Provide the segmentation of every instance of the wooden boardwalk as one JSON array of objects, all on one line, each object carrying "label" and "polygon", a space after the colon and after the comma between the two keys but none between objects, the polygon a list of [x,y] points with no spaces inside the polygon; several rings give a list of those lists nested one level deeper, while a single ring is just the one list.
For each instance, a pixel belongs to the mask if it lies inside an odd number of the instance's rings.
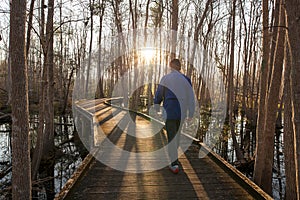
[{"label": "wooden boardwalk", "polygon": [[[249,181],[242,177],[227,169],[222,160],[217,163],[214,155],[204,151],[200,153],[207,155],[203,158],[199,158],[200,145],[194,143],[188,149],[179,159],[180,163],[180,172],[175,175],[169,171],[168,167],[163,167],[157,170],[149,171],[146,170],[147,166],[154,164],[157,160],[167,158],[149,157],[145,159],[129,159],[118,151],[104,148],[106,140],[98,134],[94,134],[94,158],[90,155],[78,174],[72,178],[64,189],[57,195],[57,199],[68,199],[72,200],[81,199],[156,199],[240,199],[272,199],[254,185],[248,185]],[[91,113],[96,117],[98,132],[104,133],[111,143],[127,152],[150,152],[162,148],[166,143],[166,139],[165,132],[154,134],[150,132],[155,131],[151,122],[140,116],[133,114],[129,114],[126,111],[111,107],[100,101],[95,106],[95,102],[81,104],[81,108]],[[117,164],[125,166],[122,171],[115,169]],[[136,171],[138,167],[140,173],[131,173]],[[97,160],[104,160],[104,164]]]}]

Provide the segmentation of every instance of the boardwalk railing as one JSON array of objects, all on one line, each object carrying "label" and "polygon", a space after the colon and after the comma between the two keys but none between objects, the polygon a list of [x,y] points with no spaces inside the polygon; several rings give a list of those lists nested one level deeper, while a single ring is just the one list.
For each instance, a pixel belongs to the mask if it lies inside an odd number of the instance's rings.
[{"label": "boardwalk railing", "polygon": [[[244,175],[228,163],[204,144],[196,140],[193,145],[198,144],[198,150],[189,149],[187,154],[181,158],[183,173],[176,178],[162,169],[156,172],[146,173],[150,175],[135,174],[129,175],[125,172],[118,172],[105,166],[94,158],[99,149],[99,144],[95,138],[97,135],[97,125],[108,123],[111,118],[104,118],[102,123],[96,116],[104,112],[99,108],[105,104],[108,107],[112,106],[117,110],[130,111],[123,108],[119,105],[111,105],[112,99],[101,99],[99,100],[94,100],[78,102],[74,108],[77,118],[77,128],[91,152],[82,163],[81,165],[64,187],[57,195],[55,199],[85,199],[97,196],[98,199],[114,197],[114,199],[123,198],[127,199],[127,195],[135,193],[140,198],[144,198],[148,195],[142,193],[158,190],[157,192],[149,195],[157,198],[164,197],[164,193],[160,194],[165,188],[164,181],[159,178],[164,177],[168,180],[178,182],[182,182],[178,189],[176,185],[173,187],[167,186],[168,188],[165,195],[173,196],[177,194],[176,199],[180,197],[184,199],[190,197],[202,199],[273,199]],[[147,115],[136,112],[136,114],[145,119],[150,120],[156,120]],[[113,194],[116,184],[120,187],[117,194]],[[136,180],[143,179],[147,177],[147,182],[136,182]],[[133,186],[138,188],[126,192],[126,189],[132,188]],[[183,186],[187,191],[178,192]],[[246,191],[246,193],[236,187],[238,185]],[[144,191],[144,189],[150,188],[150,182],[152,186],[151,190]],[[188,190],[186,183],[191,185]],[[115,104],[119,99],[113,99]],[[111,176],[118,180],[113,181]],[[208,156],[202,156],[199,160],[200,154]],[[86,194],[82,194],[83,188]],[[225,180],[229,178],[230,176],[232,180]],[[187,179],[190,182],[184,183]],[[109,184],[113,184],[110,189]],[[217,182],[219,184],[214,186]]]}]

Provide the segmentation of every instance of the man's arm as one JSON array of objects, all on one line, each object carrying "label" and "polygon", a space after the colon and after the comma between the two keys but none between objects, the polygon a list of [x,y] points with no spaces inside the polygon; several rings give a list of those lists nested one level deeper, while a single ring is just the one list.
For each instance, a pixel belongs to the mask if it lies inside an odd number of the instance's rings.
[{"label": "man's arm", "polygon": [[194,116],[195,108],[195,97],[192,86],[191,87],[191,88],[189,92],[189,104],[188,108],[189,114],[188,112],[188,117],[191,118]]},{"label": "man's arm", "polygon": [[187,88],[188,94],[188,118],[190,119],[194,116],[195,108],[195,97],[194,92],[191,81],[187,76],[185,76],[187,80],[189,83],[189,88]]},{"label": "man's arm", "polygon": [[163,86],[160,84],[159,84],[155,94],[154,103],[156,111],[159,111],[159,106],[162,101],[163,101],[164,95],[164,86]]}]

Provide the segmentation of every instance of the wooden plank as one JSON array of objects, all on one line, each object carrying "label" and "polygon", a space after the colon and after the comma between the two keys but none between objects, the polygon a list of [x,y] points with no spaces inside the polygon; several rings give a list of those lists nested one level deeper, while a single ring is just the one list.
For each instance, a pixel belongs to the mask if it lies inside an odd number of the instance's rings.
[{"label": "wooden plank", "polygon": [[253,182],[250,180],[243,174],[228,163],[221,157],[217,154],[209,149],[204,143],[201,144],[203,151],[207,152],[210,157],[223,169],[236,181],[252,195],[257,199],[267,199],[269,200],[274,199],[270,196],[265,192],[258,186]]},{"label": "wooden plank", "polygon": [[[212,158],[207,156],[201,159],[198,157],[200,146],[193,145],[179,158],[181,171],[176,175],[172,174],[167,167],[157,170],[143,173],[132,173],[119,171],[103,164],[95,159],[91,161],[90,166],[81,177],[66,196],[65,199],[155,199],[255,199],[234,179],[223,168],[216,164]],[[106,146],[106,141],[109,140],[115,145],[121,149],[134,153],[147,152],[151,152],[166,146],[166,137],[164,132],[151,135],[151,132],[155,131],[153,124],[139,116],[135,118],[136,125],[131,121],[132,117],[127,111],[121,111],[116,108],[110,109],[104,106],[98,106],[97,114],[96,118],[101,126],[98,127],[99,134],[105,135],[106,140],[102,137],[99,143],[99,156],[105,156],[111,164],[126,163],[130,169],[134,172],[136,168],[141,166],[147,163],[154,164],[159,160],[167,159],[167,151],[165,157],[159,157],[151,156],[141,159],[137,158],[130,161],[119,152]],[[138,136],[147,136],[149,133],[152,137],[135,137]],[[93,103],[89,102],[87,108]]]},{"label": "wooden plank", "polygon": [[[222,198],[223,199],[239,199],[244,196],[244,199],[252,199],[239,185],[234,182],[216,182],[213,183],[209,181],[205,182],[191,183],[196,181],[192,179],[199,181],[199,177],[195,177],[191,179],[187,177],[186,172],[182,171],[177,176],[170,173],[167,168],[153,172],[142,174],[132,174],[116,171],[104,166],[100,163],[96,162],[98,169],[98,174],[93,174],[93,178],[87,178],[89,183],[88,187],[85,187],[85,194],[91,199],[93,199],[93,194],[98,194],[105,198],[112,198],[113,194],[116,195],[115,198],[120,199],[128,197],[137,197],[145,193],[150,196],[159,199],[165,199],[165,197],[169,197],[185,199],[187,198],[202,199]],[[102,175],[99,169],[100,165],[102,166]],[[115,174],[113,177],[109,172],[108,171]],[[214,177],[210,177],[210,180],[214,180]]]}]

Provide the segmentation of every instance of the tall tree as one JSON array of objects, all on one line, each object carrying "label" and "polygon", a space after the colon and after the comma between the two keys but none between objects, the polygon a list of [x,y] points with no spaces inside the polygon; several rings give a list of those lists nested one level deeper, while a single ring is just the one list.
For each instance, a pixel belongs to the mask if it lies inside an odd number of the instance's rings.
[{"label": "tall tree", "polygon": [[[42,44],[43,51],[44,57],[44,64],[42,76],[41,91],[40,99],[39,104],[40,109],[39,112],[39,125],[38,129],[37,142],[34,151],[32,165],[32,178],[36,179],[41,164],[45,164],[41,161],[46,161],[54,158],[54,109],[53,105],[54,95],[53,67],[54,66],[53,61],[54,54],[53,53],[53,27],[54,5],[54,0],[48,0],[48,11],[46,29],[46,33],[44,37],[44,32],[41,32]],[[54,190],[53,192],[54,183],[52,179],[51,181],[47,182],[46,190],[48,198],[54,197]],[[46,174],[42,176],[54,176],[53,162],[51,162],[51,165],[48,164],[43,172]],[[43,24],[40,25],[43,27]]]},{"label": "tall tree", "polygon": [[102,32],[103,26],[103,22],[105,11],[106,5],[104,0],[99,0],[99,37],[98,42],[99,49],[98,56],[98,64],[97,71],[99,79],[98,83],[97,94],[99,98],[103,98],[104,97],[103,82],[103,74],[102,67],[103,69],[102,56],[102,38],[103,30]]},{"label": "tall tree", "polygon": [[191,54],[191,60],[190,58],[191,65],[188,67],[187,74],[188,77],[191,77],[192,73],[193,64],[195,57],[196,48],[198,44],[199,40],[199,35],[201,31],[201,27],[202,28],[208,12],[209,10],[209,8],[212,2],[212,0],[207,0],[205,6],[204,10],[198,23],[197,24],[197,25],[194,32],[194,41]]},{"label": "tall tree", "polygon": [[300,158],[300,78],[299,80],[300,74],[300,34],[299,36],[300,28],[299,12],[300,8],[300,0],[287,0],[286,3],[286,11],[288,19],[288,34],[289,40],[291,47],[290,51],[291,55],[291,64],[292,68],[291,71],[292,76],[291,77],[291,86],[292,88],[291,92],[292,96],[292,113],[294,141],[293,145],[294,147],[296,164],[295,165],[295,172],[297,192],[297,199],[300,199]]},{"label": "tall tree", "polygon": [[237,142],[237,140],[235,132],[235,126],[233,121],[234,109],[234,66],[235,42],[235,33],[236,5],[236,0],[233,0],[232,7],[232,28],[231,37],[230,64],[229,68],[228,85],[228,89],[227,87],[228,93],[228,100],[229,106],[227,115],[228,115],[231,134],[233,141],[233,143],[237,157],[238,160],[244,162],[244,158],[242,153]]},{"label": "tall tree", "polygon": [[90,41],[88,55],[88,61],[86,77],[85,90],[85,97],[88,98],[89,92],[89,87],[90,71],[91,67],[92,51],[93,41],[94,23],[93,16],[94,14],[95,0],[90,0],[89,2],[90,14],[90,18],[89,16],[90,22]]},{"label": "tall tree", "polygon": [[32,24],[33,18],[34,4],[35,0],[31,0],[28,20],[28,25],[26,39],[26,57],[28,57],[29,50],[30,46],[31,37],[29,36],[31,36]]},{"label": "tall tree", "polygon": [[[45,116],[45,108],[46,94],[47,82],[48,84],[47,77],[47,69],[45,66],[42,70],[40,81],[39,96],[39,121],[37,133],[37,137],[36,144],[33,151],[32,160],[32,165],[31,172],[32,180],[36,180],[38,172],[43,153],[43,147],[44,143],[43,140],[44,136]],[[40,9],[40,38],[41,46],[44,56],[47,52],[45,46],[46,42],[45,35],[45,17],[44,6],[42,6],[38,9]],[[45,4],[44,0],[41,0],[41,5]]]},{"label": "tall tree", "polygon": [[[119,40],[121,40],[115,48],[117,48],[118,52],[120,52],[124,51],[126,45],[125,44],[125,39],[122,33],[123,29],[122,20],[122,15],[120,9],[120,7],[121,1],[119,0],[115,1],[112,1],[111,3],[113,8],[114,16],[114,21],[117,28],[117,32],[118,34]],[[123,90],[123,97],[124,97],[123,101],[125,106],[129,105],[128,104],[128,80],[122,79],[123,83],[122,82]],[[120,69],[120,75],[123,76],[127,70],[124,64],[123,65],[124,61],[123,56],[119,56],[116,60],[116,62]],[[111,78],[112,82],[111,87],[113,87],[113,77]]]},{"label": "tall tree", "polygon": [[[47,94],[46,92],[47,97],[45,103],[46,119],[45,117],[46,125],[45,134],[43,140],[44,144],[43,155],[44,159],[43,165],[46,166],[44,172],[46,177],[54,177],[54,158],[55,154],[54,147],[54,104],[53,106],[54,100],[54,72],[53,74],[54,66],[54,59],[53,42],[54,32],[53,28],[54,6],[54,0],[48,0],[48,9],[46,29],[46,39],[47,43],[46,46],[47,48],[45,60],[46,60],[45,65],[47,69],[47,82],[48,80],[47,89]],[[46,185],[47,199],[53,199],[55,195],[54,186],[54,178],[45,183]],[[48,163],[48,159],[52,159],[50,163]]]},{"label": "tall tree", "polygon": [[284,78],[284,98],[283,96],[284,102],[284,144],[285,142],[284,149],[285,164],[286,186],[286,196],[285,194],[286,199],[297,199],[297,190],[296,173],[295,168],[296,170],[295,144],[295,140],[293,127],[292,114],[291,88],[291,63],[290,46],[288,40],[286,44],[285,55],[285,64],[284,71],[285,69]]},{"label": "tall tree", "polygon": [[272,65],[272,72],[269,89],[267,95],[265,107],[265,115],[263,143],[264,145],[263,151],[265,156],[258,159],[263,159],[264,163],[262,168],[259,170],[262,170],[261,182],[260,186],[268,193],[272,196],[272,181],[274,154],[274,144],[275,128],[278,109],[279,101],[279,90],[280,92],[282,74],[284,54],[285,32],[285,17],[283,5],[283,0],[281,0],[279,5],[279,23],[278,25],[279,29],[277,33],[276,43],[273,62]]},{"label": "tall tree", "polygon": [[171,59],[175,58],[176,56],[176,49],[177,39],[178,21],[178,11],[179,9],[178,0],[172,0],[172,7],[171,24],[172,33],[171,36]]},{"label": "tall tree", "polygon": [[[133,82],[132,84],[135,89],[134,93],[132,95],[132,100],[129,105],[130,109],[134,110],[138,110],[138,106],[141,92],[140,88],[138,88],[139,84],[140,69],[138,67],[138,61],[139,63],[138,57],[138,53],[137,53],[139,45],[140,45],[139,42],[137,33],[138,19],[138,13],[137,4],[138,4],[137,0],[134,1],[134,5],[132,1],[132,0],[129,1],[129,6],[131,17],[133,33],[132,39],[133,45],[133,53],[132,57],[133,63],[133,73],[134,71],[133,78]],[[132,78],[128,78],[131,79],[132,81]]]},{"label": "tall tree", "polygon": [[29,122],[28,99],[28,87],[27,70],[25,50],[25,34],[26,12],[26,1],[20,0],[11,0],[10,23],[10,47],[11,63],[12,75],[11,73],[12,83],[11,87],[12,89],[12,97],[11,101],[13,125],[12,126],[12,183],[12,199],[31,199],[31,185],[30,162],[29,132]]},{"label": "tall tree", "polygon": [[268,64],[269,59],[270,45],[269,22],[268,18],[269,16],[269,0],[263,0],[262,5],[262,12],[263,10],[262,19],[263,30],[262,47],[262,60],[260,72],[259,95],[259,102],[258,115],[256,131],[256,149],[255,151],[256,153],[254,171],[254,182],[261,186],[262,169],[264,164],[263,160],[264,158],[264,150],[263,152],[264,142],[263,136],[264,132],[265,112],[266,91],[267,93],[268,79],[267,79],[269,72],[269,62]]},{"label": "tall tree", "polygon": [[54,145],[54,109],[53,105],[54,97],[54,76],[53,72],[54,66],[53,58],[54,60],[53,43],[53,38],[54,34],[53,27],[54,5],[54,0],[48,0],[48,11],[46,29],[47,48],[46,61],[46,66],[48,69],[48,82],[47,94],[47,101],[48,99],[46,106],[49,117],[49,120],[46,122],[49,123],[47,132],[45,140],[45,148],[46,154],[50,152],[48,151],[53,151]]}]

